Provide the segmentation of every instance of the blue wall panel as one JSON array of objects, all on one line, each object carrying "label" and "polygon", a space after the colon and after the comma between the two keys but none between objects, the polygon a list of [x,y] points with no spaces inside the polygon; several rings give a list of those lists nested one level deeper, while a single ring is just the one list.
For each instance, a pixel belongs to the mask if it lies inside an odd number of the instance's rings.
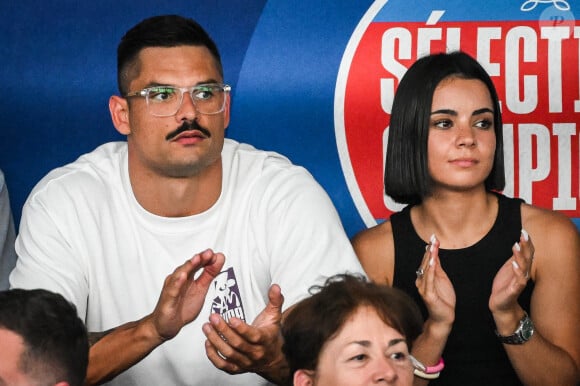
[{"label": "blue wall panel", "polygon": [[[550,2],[528,1],[488,1],[484,11],[477,2],[435,0],[430,2],[350,0],[325,1],[321,0],[259,0],[143,2],[115,1],[74,1],[6,0],[0,3],[0,56],[0,84],[4,89],[0,112],[0,167],[5,172],[15,219],[19,220],[23,203],[35,183],[53,168],[70,162],[104,142],[122,139],[111,124],[107,106],[109,95],[116,93],[116,46],[124,32],[143,18],[158,14],[177,13],[197,19],[214,38],[222,53],[226,81],[234,87],[232,119],[227,136],[263,149],[279,151],[296,163],[307,167],[328,192],[336,205],[348,234],[352,235],[370,224],[361,217],[361,204],[352,185],[356,183],[341,164],[345,159],[336,138],[336,93],[344,63],[345,51],[357,33],[372,25],[401,26],[414,31],[418,22],[427,26],[434,11],[444,10],[440,21],[434,21],[435,27],[449,23],[466,22],[466,32],[475,23],[494,22],[505,30],[520,22],[533,26],[548,22],[575,25],[575,13],[580,13],[579,4],[561,1],[557,4],[572,4],[569,10],[557,10]],[[572,152],[570,164],[559,164],[560,158],[553,158],[552,172],[559,170],[568,176],[576,208],[567,212],[578,226],[580,184],[578,170],[579,135],[577,126],[571,145]],[[576,49],[567,49],[563,62],[578,71],[578,43]],[[577,85],[565,95],[579,97],[578,74],[569,81],[563,77],[565,85]],[[546,146],[556,149],[559,144],[554,140]],[[361,123],[360,135],[364,137],[366,127]],[[523,11],[524,3],[535,8]],[[538,43],[540,57],[546,54]],[[544,193],[540,190],[535,193],[534,200]]]}]

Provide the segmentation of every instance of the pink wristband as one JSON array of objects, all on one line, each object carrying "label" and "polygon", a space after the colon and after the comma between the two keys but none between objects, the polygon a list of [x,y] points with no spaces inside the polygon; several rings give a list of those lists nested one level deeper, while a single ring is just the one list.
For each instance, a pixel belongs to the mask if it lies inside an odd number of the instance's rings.
[{"label": "pink wristband", "polygon": [[441,357],[436,365],[432,366],[427,366],[423,372],[427,374],[433,374],[441,372],[444,368],[444,362],[442,357]]}]

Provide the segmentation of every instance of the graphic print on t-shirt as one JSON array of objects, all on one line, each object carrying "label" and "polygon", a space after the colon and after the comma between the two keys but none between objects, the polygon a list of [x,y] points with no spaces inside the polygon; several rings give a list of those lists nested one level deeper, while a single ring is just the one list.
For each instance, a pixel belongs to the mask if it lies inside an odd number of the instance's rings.
[{"label": "graphic print on t-shirt", "polygon": [[244,312],[239,289],[233,268],[231,267],[220,273],[214,280],[212,284],[214,295],[211,308],[212,313],[218,313],[227,323],[232,316],[245,321],[245,314]]}]

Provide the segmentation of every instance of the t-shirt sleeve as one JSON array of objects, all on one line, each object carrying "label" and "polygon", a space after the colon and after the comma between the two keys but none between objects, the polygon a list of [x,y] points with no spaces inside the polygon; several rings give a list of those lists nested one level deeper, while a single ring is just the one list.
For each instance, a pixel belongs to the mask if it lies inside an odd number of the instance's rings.
[{"label": "t-shirt sleeve", "polygon": [[271,180],[268,188],[270,197],[263,209],[270,212],[265,216],[268,248],[270,252],[272,282],[280,285],[285,298],[284,309],[308,295],[311,286],[323,284],[326,279],[336,274],[347,273],[364,274],[364,270],[357,259],[351,244],[345,232],[337,212],[326,192],[304,168],[296,167],[287,173],[282,173]]},{"label": "t-shirt sleeve", "polygon": [[58,187],[51,186],[39,192],[34,190],[24,206],[18,236],[16,242],[16,250],[18,257],[16,265],[10,276],[10,287],[28,289],[41,288],[61,294],[75,305],[80,318],[85,321],[88,292],[86,277],[79,254],[75,252],[70,241],[75,232],[70,232],[71,225],[65,226],[66,213],[72,212],[66,207],[69,203],[64,192],[60,192]]}]

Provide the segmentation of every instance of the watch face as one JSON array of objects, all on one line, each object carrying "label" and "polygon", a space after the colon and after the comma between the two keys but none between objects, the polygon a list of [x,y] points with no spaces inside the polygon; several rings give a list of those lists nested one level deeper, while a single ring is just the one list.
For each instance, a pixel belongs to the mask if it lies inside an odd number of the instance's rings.
[{"label": "watch face", "polygon": [[532,321],[527,312],[520,321],[519,325],[515,332],[511,335],[507,336],[501,336],[496,330],[496,334],[499,338],[502,343],[507,344],[522,344],[528,341],[532,336],[534,332],[534,326]]},{"label": "watch face", "polygon": [[523,323],[521,331],[521,335],[524,341],[525,341],[529,340],[532,336],[534,331],[534,327],[532,322],[530,318],[526,318]]}]

